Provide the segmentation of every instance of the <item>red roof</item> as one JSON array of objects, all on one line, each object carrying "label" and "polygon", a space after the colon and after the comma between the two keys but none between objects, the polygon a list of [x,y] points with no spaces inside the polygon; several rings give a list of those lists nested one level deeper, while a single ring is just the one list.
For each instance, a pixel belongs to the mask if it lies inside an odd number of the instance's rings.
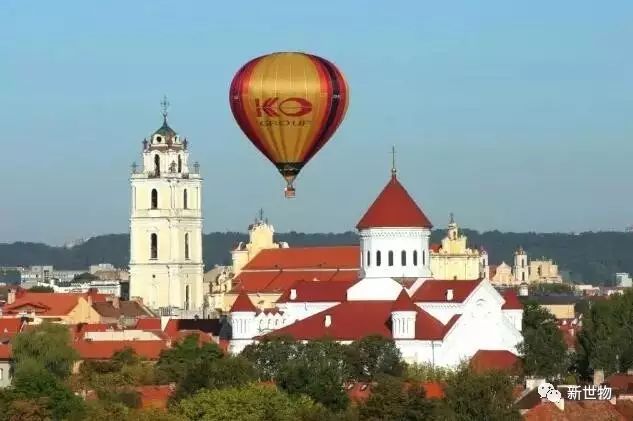
[{"label": "red roof", "polygon": [[441,249],[442,248],[441,244],[434,243],[429,245],[429,250],[433,252],[439,252]]},{"label": "red roof", "polygon": [[452,288],[453,291],[453,298],[449,302],[463,302],[474,290],[480,283],[481,279],[476,280],[426,280],[415,292],[412,298],[416,302],[447,302],[447,291]]},{"label": "red roof", "polygon": [[12,336],[20,332],[22,327],[23,323],[22,319],[18,317],[0,317],[0,336],[4,337],[8,336]]},{"label": "red roof", "polygon": [[235,278],[234,283],[233,292],[238,292],[242,291],[252,293],[257,292],[274,293],[278,293],[286,290],[298,281],[313,281],[330,282],[328,281],[345,282],[354,281],[358,279],[358,272],[355,270],[333,270],[288,270],[253,272],[242,272]]},{"label": "red roof", "polygon": [[514,372],[519,369],[520,360],[517,356],[506,350],[478,350],[473,356],[470,361],[470,367],[476,372],[482,373],[488,371],[494,370],[499,371],[507,371]]},{"label": "red roof", "polygon": [[265,249],[256,254],[255,257],[244,266],[243,271],[281,269],[359,269],[360,263],[359,246],[336,246],[283,248]]},{"label": "red roof", "polygon": [[420,308],[415,305],[408,293],[403,288],[399,295],[394,303],[393,302],[392,311],[416,311]]},{"label": "red roof", "polygon": [[37,293],[25,291],[11,304],[6,304],[3,309],[3,313],[8,314],[15,314],[31,309],[37,314],[43,316],[67,316],[77,305],[80,297],[84,297],[84,294],[61,293]]},{"label": "red roof", "polygon": [[11,345],[9,344],[0,344],[0,360],[7,360],[11,359],[12,354]]},{"label": "red roof", "polygon": [[629,393],[633,393],[633,374],[617,373],[619,374],[613,374],[606,378],[605,381],[610,387],[616,388],[623,392]]},{"label": "red roof", "polygon": [[406,190],[397,179],[394,174],[388,183],[358,223],[356,229],[362,229],[384,227],[409,227],[432,228],[432,224]]},{"label": "red roof", "polygon": [[103,341],[81,340],[73,342],[73,346],[78,352],[81,359],[94,359],[103,360],[110,359],[117,352],[129,348],[133,349],[137,355],[147,359],[155,360],[159,358],[161,351],[168,348],[166,342],[161,340],[147,341],[140,341],[136,340],[128,341]]},{"label": "red roof", "polygon": [[[392,338],[391,325],[391,313],[394,301],[348,301],[282,328],[271,333],[270,336],[289,335],[298,340],[308,340],[326,337],[341,340],[355,340],[373,334],[381,335],[388,338]],[[445,326],[439,321],[422,309],[417,309],[416,322],[416,332],[415,339],[430,340],[443,339],[445,332]],[[326,315],[330,315],[331,323],[329,327],[325,326]]]},{"label": "red roof", "polygon": [[[320,282],[301,280],[297,281],[284,292],[277,301],[277,303],[294,302],[341,302],[346,300],[348,289],[354,282],[334,282],[330,281]],[[296,298],[291,300],[291,293],[294,289],[296,293]]]},{"label": "red roof", "polygon": [[160,318],[139,318],[137,321],[135,328],[141,330],[160,330],[161,328],[161,322]]},{"label": "red roof", "polygon": [[151,385],[149,386],[139,386],[134,389],[139,393],[141,401],[141,408],[157,408],[161,409],[166,408],[169,399],[174,391],[174,387],[170,385]]},{"label": "red roof", "polygon": [[248,296],[245,292],[241,292],[237,297],[230,310],[230,312],[256,312],[257,310]]},{"label": "red roof", "polygon": [[523,306],[514,290],[506,290],[503,294],[503,298],[505,299],[505,303],[503,304],[502,309],[507,310],[519,310],[523,309]]}]

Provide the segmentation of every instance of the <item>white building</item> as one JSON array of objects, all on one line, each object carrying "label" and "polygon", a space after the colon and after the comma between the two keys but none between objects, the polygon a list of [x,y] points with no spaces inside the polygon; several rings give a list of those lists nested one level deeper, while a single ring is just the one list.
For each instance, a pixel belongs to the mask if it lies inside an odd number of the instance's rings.
[{"label": "white building", "polygon": [[479,350],[501,350],[517,354],[517,346],[522,340],[521,329],[523,309],[514,292],[509,291],[502,296],[486,279],[468,280],[434,280],[431,275],[429,253],[429,238],[431,223],[397,179],[395,170],[391,179],[357,225],[360,232],[360,257],[361,267],[357,280],[333,281],[298,280],[280,296],[275,309],[261,311],[256,308],[245,291],[239,294],[230,311],[233,334],[229,350],[238,354],[246,346],[266,334],[290,335],[299,340],[312,340],[328,336],[346,344],[371,334],[377,334],[393,339],[406,361],[444,366],[454,366],[471,357]]},{"label": "white building", "polygon": [[196,313],[203,306],[202,216],[201,209],[202,180],[197,165],[190,166],[187,140],[180,137],[167,123],[167,113],[164,109],[162,126],[143,142],[143,164],[141,169],[134,168],[131,178],[132,201],[130,231],[130,298],[141,298],[148,307],[163,312]]},{"label": "white building", "polygon": [[633,282],[629,273],[616,273],[615,276],[615,282],[617,287],[629,288],[633,286]]}]

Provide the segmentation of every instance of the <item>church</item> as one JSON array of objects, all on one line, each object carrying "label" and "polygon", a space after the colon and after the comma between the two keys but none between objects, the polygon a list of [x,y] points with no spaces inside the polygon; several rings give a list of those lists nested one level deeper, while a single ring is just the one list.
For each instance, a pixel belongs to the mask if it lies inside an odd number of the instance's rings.
[{"label": "church", "polygon": [[[500,350],[517,354],[517,346],[522,340],[521,330],[523,311],[517,296],[510,290],[500,294],[484,276],[487,257],[482,253],[464,252],[464,256],[476,276],[468,280],[434,278],[432,270],[432,252],[429,242],[432,224],[398,179],[394,168],[387,184],[356,226],[360,235],[359,246],[289,248],[282,246],[260,250],[252,260],[241,267],[238,281],[233,287],[235,298],[229,312],[233,335],[228,349],[233,353],[240,353],[247,345],[270,335],[289,335],[299,340],[311,340],[328,337],[345,344],[374,333],[393,339],[407,362],[422,363],[450,367],[468,359],[481,350]],[[455,225],[451,239],[457,241],[459,237]],[[451,273],[447,266],[445,273]]]},{"label": "church", "polygon": [[187,139],[181,138],[169,125],[167,119],[167,104],[166,99],[163,103],[163,124],[150,137],[142,141],[142,167],[133,166],[131,178],[131,192],[132,196],[130,226],[130,298],[140,300],[146,306],[161,315],[190,317],[201,314],[205,293],[203,289],[202,227],[201,191],[202,181],[197,164],[190,165]]}]

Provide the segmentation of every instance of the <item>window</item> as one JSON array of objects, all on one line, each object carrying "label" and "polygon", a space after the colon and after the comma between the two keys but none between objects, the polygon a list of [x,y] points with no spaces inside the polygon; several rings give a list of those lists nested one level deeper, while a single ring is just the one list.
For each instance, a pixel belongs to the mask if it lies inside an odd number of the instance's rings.
[{"label": "window", "polygon": [[159,155],[155,155],[154,160],[154,172],[156,176],[159,176],[160,174],[160,159]]},{"label": "window", "polygon": [[187,232],[185,235],[185,250],[184,248],[185,259],[189,260],[189,235]]},{"label": "window", "polygon": [[389,251],[388,254],[388,264],[389,266],[393,266],[393,251]]},{"label": "window", "polygon": [[188,209],[188,196],[187,189],[184,189],[183,196],[183,207],[184,209]]},{"label": "window", "polygon": [[158,249],[158,240],[157,235],[156,233],[152,233],[150,237],[151,237],[151,241],[150,258],[153,259],[157,259]]},{"label": "window", "polygon": [[403,250],[401,252],[401,264],[402,266],[406,266],[406,252],[407,251]]},{"label": "window", "polygon": [[151,209],[157,209],[158,207],[158,194],[157,189],[152,189],[151,194]]},{"label": "window", "polygon": [[178,157],[178,173],[181,173],[182,171],[182,159],[180,155]]},{"label": "window", "polygon": [[522,272],[522,281],[525,281],[525,272]]},{"label": "window", "polygon": [[525,262],[522,258],[521,265],[522,268],[525,267]]},{"label": "window", "polygon": [[416,266],[418,265],[418,257],[417,250],[414,250],[413,253],[413,265]]},{"label": "window", "polygon": [[160,142],[161,144],[162,138],[161,136],[157,136],[156,139],[156,140],[159,144]]},{"label": "window", "polygon": [[422,252],[422,265],[425,266],[426,264],[426,252],[424,249]]},{"label": "window", "polygon": [[3,380],[4,376],[4,369],[0,369],[0,380]]},{"label": "window", "polygon": [[190,287],[188,284],[185,289],[185,309],[188,310],[189,310],[190,294]]},{"label": "window", "polygon": [[381,264],[381,253],[382,252],[378,251],[376,253],[376,266],[380,266]]},{"label": "window", "polygon": [[371,255],[370,251],[367,251],[367,263],[366,261],[367,266],[370,266],[371,264]]}]

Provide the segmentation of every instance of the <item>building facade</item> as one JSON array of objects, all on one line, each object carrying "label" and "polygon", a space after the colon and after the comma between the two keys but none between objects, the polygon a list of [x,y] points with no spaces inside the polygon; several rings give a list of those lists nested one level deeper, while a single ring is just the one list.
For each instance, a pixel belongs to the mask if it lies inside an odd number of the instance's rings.
[{"label": "building facade", "polygon": [[202,180],[197,165],[190,165],[187,139],[183,139],[167,124],[167,112],[163,111],[163,125],[143,142],[143,164],[140,169],[134,168],[131,178],[132,201],[130,231],[130,298],[141,298],[145,305],[164,314],[175,311],[196,312],[202,308],[203,300],[202,223]]}]

